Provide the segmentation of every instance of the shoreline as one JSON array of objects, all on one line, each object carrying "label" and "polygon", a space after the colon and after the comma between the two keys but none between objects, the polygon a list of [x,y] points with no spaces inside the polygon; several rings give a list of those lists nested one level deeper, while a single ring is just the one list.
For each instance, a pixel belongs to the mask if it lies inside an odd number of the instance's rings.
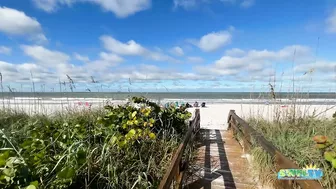
[{"label": "shoreline", "polygon": [[[272,103],[266,104],[262,100],[258,103],[245,100],[232,100],[229,102],[206,102],[206,107],[202,108],[200,106],[201,116],[201,128],[218,129],[223,130],[227,129],[227,116],[230,110],[235,110],[237,115],[245,119],[252,118],[263,118],[269,120],[279,119],[291,113],[295,105],[289,102],[285,103]],[[121,105],[130,101],[124,100],[112,100],[100,98],[101,99],[89,98],[71,98],[66,99],[62,98],[55,98],[55,100],[45,100],[29,99],[21,98],[23,99],[7,100],[4,102],[0,98],[0,109],[6,109],[24,112],[30,114],[40,114],[51,115],[58,112],[63,113],[69,111],[78,111],[93,110],[101,108],[108,104],[113,105]],[[304,100],[297,100],[295,106],[296,115],[300,117],[305,117],[315,115],[318,117],[332,118],[332,116],[336,111],[336,103],[331,102],[329,101],[319,104],[313,101],[307,101],[307,104],[301,103]],[[193,104],[193,101],[186,99],[178,101],[180,106],[181,102]],[[164,105],[167,102],[176,102],[175,99],[168,101],[161,101],[160,105]],[[194,112],[195,108],[188,108],[189,112]],[[202,100],[198,100],[199,104],[203,102]]]},{"label": "shoreline", "polygon": [[[203,102],[207,104],[270,104],[268,105],[275,104],[283,104],[290,105],[288,104],[316,105],[336,105],[336,99],[310,98],[311,99],[304,98],[290,99],[286,98],[278,99],[273,100],[273,99],[262,98],[256,99],[240,99],[236,98],[230,99],[224,98],[226,99],[220,98],[215,99],[203,98],[165,98],[161,99],[147,98],[151,101],[162,104],[174,102],[178,102],[179,104],[183,103],[187,103],[192,104],[197,101],[199,104]],[[102,103],[106,102],[117,103],[125,103],[129,101],[128,97],[123,99],[105,98],[96,98],[92,97],[86,98],[66,97],[52,98],[30,97],[14,97],[10,98],[0,98],[0,105],[4,103],[7,104],[35,104],[33,103],[53,104],[85,102],[94,103]]]}]

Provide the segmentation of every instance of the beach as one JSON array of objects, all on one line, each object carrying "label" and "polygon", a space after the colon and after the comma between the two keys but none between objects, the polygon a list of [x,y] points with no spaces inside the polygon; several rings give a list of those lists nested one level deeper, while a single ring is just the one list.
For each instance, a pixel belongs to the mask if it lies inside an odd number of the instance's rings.
[{"label": "beach", "polygon": [[[299,99],[294,106],[291,100],[287,99],[281,99],[281,102],[262,99],[179,99],[166,99],[159,101],[156,99],[151,99],[155,102],[158,102],[162,104],[176,102],[179,104],[187,102],[191,104],[196,101],[200,102],[206,102],[206,107],[199,107],[201,115],[201,128],[227,130],[227,117],[230,110],[235,110],[236,114],[246,120],[249,118],[263,118],[267,120],[281,119],[291,112],[295,109],[296,115],[298,117],[303,117],[312,116],[322,118],[331,118],[336,111],[336,108],[334,99]],[[52,98],[16,97],[13,98],[0,99],[0,107],[3,109],[9,109],[21,111],[31,114],[41,114],[50,115],[56,112],[73,111],[78,111],[102,108],[106,105],[109,104],[117,105],[129,102],[127,99],[119,100],[104,98]],[[189,111],[193,113],[196,108],[188,108]]]}]

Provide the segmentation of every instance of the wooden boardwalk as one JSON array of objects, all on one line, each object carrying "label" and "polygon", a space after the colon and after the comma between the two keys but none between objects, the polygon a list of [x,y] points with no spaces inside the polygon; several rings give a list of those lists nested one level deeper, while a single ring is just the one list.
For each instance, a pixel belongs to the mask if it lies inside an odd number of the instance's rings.
[{"label": "wooden boardwalk", "polygon": [[195,162],[189,166],[188,174],[184,183],[184,188],[197,189],[252,189],[257,188],[256,183],[252,180],[248,170],[248,164],[247,159],[243,157],[243,151],[240,145],[233,137],[231,131],[219,130],[211,130],[205,129],[200,131],[197,147],[198,149],[197,157]]}]

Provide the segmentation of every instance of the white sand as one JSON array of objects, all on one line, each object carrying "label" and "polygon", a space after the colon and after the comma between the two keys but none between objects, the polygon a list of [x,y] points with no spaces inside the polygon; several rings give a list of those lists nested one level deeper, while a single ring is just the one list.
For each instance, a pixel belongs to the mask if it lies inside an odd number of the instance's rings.
[{"label": "white sand", "polygon": [[[227,118],[230,110],[235,110],[237,115],[244,119],[251,117],[261,117],[269,120],[273,120],[280,116],[280,118],[291,112],[294,108],[290,105],[287,107],[282,107],[278,104],[269,105],[263,104],[243,104],[249,101],[242,101],[242,103],[207,103],[207,107],[203,108],[199,108],[201,113],[201,128],[225,130],[227,129]],[[29,98],[19,98],[19,99],[3,102],[0,99],[0,110],[2,107],[24,111],[30,114],[36,113],[51,114],[58,111],[77,110],[101,108],[106,104],[106,99],[100,99],[96,98],[86,99],[74,98],[70,99],[62,98],[58,98],[46,100],[40,100]],[[336,105],[296,105],[296,116],[309,116],[316,115],[316,117],[324,117],[331,118],[336,109]],[[128,101],[115,101],[109,101],[115,104],[123,104]],[[190,108],[189,111],[194,112],[195,108]]]},{"label": "white sand", "polygon": [[[228,115],[230,110],[235,110],[236,114],[240,117],[246,120],[251,117],[258,117],[263,118],[269,120],[273,120],[279,117],[275,115],[280,115],[280,118],[284,117],[287,114],[294,110],[294,106],[282,107],[279,105],[275,105],[253,104],[212,104],[205,108],[200,108],[201,118],[201,128],[209,129],[213,129],[226,130],[228,125],[227,126],[227,121]],[[334,113],[335,113],[336,109],[336,105],[296,105],[295,110],[297,116],[311,116],[331,118]],[[194,108],[192,108],[188,111],[194,112]]]}]

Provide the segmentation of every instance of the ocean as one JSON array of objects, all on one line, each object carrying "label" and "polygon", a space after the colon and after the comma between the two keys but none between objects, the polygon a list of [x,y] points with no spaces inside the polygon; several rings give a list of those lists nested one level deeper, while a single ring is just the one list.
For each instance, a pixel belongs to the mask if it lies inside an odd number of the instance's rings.
[{"label": "ocean", "polygon": [[[141,92],[65,92],[34,92],[36,93],[28,92],[17,92],[13,93],[5,92],[0,94],[0,98],[6,98],[4,99],[13,98],[32,97],[44,99],[61,98],[105,98],[117,100],[123,100],[131,96],[144,96],[150,99],[162,100],[163,99],[272,99],[270,93],[262,92],[252,92],[254,93],[246,92],[147,92],[149,93]],[[336,93],[314,93],[295,93],[294,97],[302,99],[336,99]],[[292,93],[276,93],[275,99],[290,99],[294,96]]]}]

